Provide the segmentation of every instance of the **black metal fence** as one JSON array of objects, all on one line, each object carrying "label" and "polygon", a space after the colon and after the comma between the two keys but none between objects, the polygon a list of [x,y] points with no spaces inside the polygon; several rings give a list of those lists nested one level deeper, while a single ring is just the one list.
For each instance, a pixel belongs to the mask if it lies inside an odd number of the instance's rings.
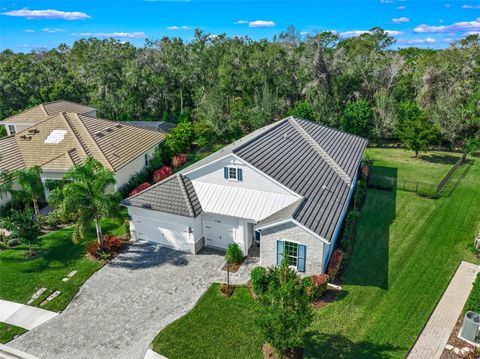
[{"label": "black metal fence", "polygon": [[400,190],[417,193],[422,196],[430,197],[435,198],[436,196],[435,185],[419,181],[405,180],[400,180],[394,177],[383,176],[372,174],[369,175],[368,182],[368,187],[373,188],[384,190],[392,191],[396,190]]},{"label": "black metal fence", "polygon": [[440,194],[451,179],[455,174],[459,167],[464,163],[466,158],[466,154],[462,155],[447,174],[438,185],[436,189],[436,194],[440,196]]}]

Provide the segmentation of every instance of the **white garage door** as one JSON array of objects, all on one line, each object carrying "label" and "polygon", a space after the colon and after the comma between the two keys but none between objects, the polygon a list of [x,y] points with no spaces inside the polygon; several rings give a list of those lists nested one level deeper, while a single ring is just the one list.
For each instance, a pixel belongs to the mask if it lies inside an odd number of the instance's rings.
[{"label": "white garage door", "polygon": [[216,221],[204,221],[205,229],[204,233],[206,240],[206,245],[226,249],[230,243],[234,243],[234,225],[220,223]]},{"label": "white garage door", "polygon": [[180,250],[189,251],[188,237],[189,235],[186,230],[185,226],[180,225],[173,223],[161,222],[163,221],[149,219],[142,217],[135,217],[133,220],[137,237],[137,238],[157,243]]}]

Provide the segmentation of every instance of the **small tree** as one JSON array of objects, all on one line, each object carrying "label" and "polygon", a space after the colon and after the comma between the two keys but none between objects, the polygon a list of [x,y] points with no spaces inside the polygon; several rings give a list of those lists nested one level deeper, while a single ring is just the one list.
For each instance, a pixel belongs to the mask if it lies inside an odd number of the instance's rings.
[{"label": "small tree", "polygon": [[227,287],[230,287],[229,278],[230,270],[230,266],[233,264],[240,263],[243,258],[243,253],[238,244],[236,243],[232,243],[231,245],[230,243],[225,254],[225,258],[227,263]]},{"label": "small tree", "polygon": [[58,207],[61,212],[72,216],[76,222],[76,226],[72,239],[76,242],[85,238],[87,228],[93,221],[96,226],[97,240],[100,247],[103,247],[103,237],[101,225],[101,219],[105,216],[119,216],[119,205],[120,199],[119,194],[112,190],[115,183],[115,179],[112,172],[104,168],[102,164],[93,158],[89,157],[83,165],[77,166],[67,172],[64,177],[66,183],[63,188],[52,191],[50,195],[50,204],[55,207]]},{"label": "small tree", "polygon": [[190,121],[185,120],[181,122],[166,135],[165,142],[165,146],[175,155],[186,152],[192,144],[195,135],[193,125]]},{"label": "small tree", "polygon": [[425,152],[428,150],[428,146],[438,139],[439,129],[438,125],[429,123],[427,118],[423,113],[412,120],[405,121],[402,125],[399,131],[399,136],[403,144],[406,148],[415,152],[415,157],[418,157],[420,152]]},{"label": "small tree", "polygon": [[35,215],[37,218],[39,214],[39,202],[44,195],[44,188],[43,184],[41,180],[42,169],[38,166],[33,166],[33,167],[16,171],[15,175],[18,182],[21,187],[17,194],[21,198],[26,198],[30,200],[33,204]]},{"label": "small tree", "polygon": [[303,340],[305,332],[311,323],[313,315],[304,283],[294,270],[290,268],[286,260],[284,260],[279,268],[268,268],[268,286],[266,291],[258,296],[257,302],[258,308],[258,316],[256,322],[264,341],[270,344],[277,352],[281,356],[298,348],[303,346]]},{"label": "small tree", "polygon": [[27,207],[25,210],[21,211],[14,210],[11,215],[3,221],[2,225],[9,230],[10,230],[13,237],[28,245],[29,249],[29,256],[32,257],[33,256],[32,245],[37,239],[40,234],[40,228],[35,216],[31,209]]},{"label": "small tree", "polygon": [[366,100],[361,99],[353,102],[348,103],[345,108],[342,115],[341,120],[341,127],[344,131],[361,136],[368,137],[371,133],[371,129],[373,128],[374,114],[369,104]]},{"label": "small tree", "polygon": [[307,101],[302,101],[296,103],[294,108],[288,111],[288,115],[304,119],[311,120],[313,121],[315,118],[314,110],[311,104]]}]

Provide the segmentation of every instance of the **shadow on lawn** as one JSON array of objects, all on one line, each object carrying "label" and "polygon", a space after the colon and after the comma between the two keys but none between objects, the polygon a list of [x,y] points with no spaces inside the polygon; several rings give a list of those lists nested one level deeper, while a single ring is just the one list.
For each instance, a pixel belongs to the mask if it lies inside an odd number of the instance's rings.
[{"label": "shadow on lawn", "polygon": [[305,358],[319,358],[326,359],[330,358],[334,359],[343,358],[360,358],[377,359],[390,358],[394,352],[400,349],[392,345],[386,344],[374,344],[366,341],[358,342],[353,342],[348,338],[342,335],[317,333],[313,332],[308,332],[305,339]]},{"label": "shadow on lawn", "polygon": [[447,164],[451,165],[455,164],[458,160],[460,156],[460,155],[456,156],[450,155],[446,155],[431,154],[427,155],[421,155],[419,159],[436,164]]},{"label": "shadow on lawn", "polygon": [[[356,237],[351,258],[348,264],[344,278],[344,284],[350,285],[369,286],[373,286],[388,290],[388,271],[389,253],[390,227],[396,216],[396,189],[395,185],[391,191],[387,190],[368,189],[366,202],[361,212],[361,218],[357,227]],[[397,169],[392,167],[374,166],[372,172],[381,174],[395,179],[397,178]]]}]

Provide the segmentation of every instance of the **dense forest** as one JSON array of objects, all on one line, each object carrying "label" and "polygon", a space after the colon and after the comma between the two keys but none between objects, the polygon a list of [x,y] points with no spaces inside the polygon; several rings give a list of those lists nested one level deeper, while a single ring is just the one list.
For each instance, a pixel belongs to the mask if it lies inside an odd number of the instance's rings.
[{"label": "dense forest", "polygon": [[156,41],[147,41],[142,49],[114,40],[85,39],[77,41],[71,46],[61,45],[54,49],[23,54],[5,50],[0,55],[0,119],[37,104],[58,99],[65,99],[90,105],[99,109],[99,117],[117,120],[151,120],[190,121],[198,144],[214,141],[227,141],[290,114],[296,115],[367,137],[373,142],[396,141],[402,132],[402,124],[415,118],[421,118],[420,125],[435,130],[435,141],[444,146],[462,147],[466,139],[478,136],[480,125],[480,45],[478,35],[473,35],[453,43],[445,50],[410,48],[394,50],[394,39],[378,27],[358,37],[343,39],[330,32],[304,37],[291,27],[271,40],[253,40],[247,37],[212,36],[197,30],[192,41],[186,42],[178,38],[166,38]]}]

